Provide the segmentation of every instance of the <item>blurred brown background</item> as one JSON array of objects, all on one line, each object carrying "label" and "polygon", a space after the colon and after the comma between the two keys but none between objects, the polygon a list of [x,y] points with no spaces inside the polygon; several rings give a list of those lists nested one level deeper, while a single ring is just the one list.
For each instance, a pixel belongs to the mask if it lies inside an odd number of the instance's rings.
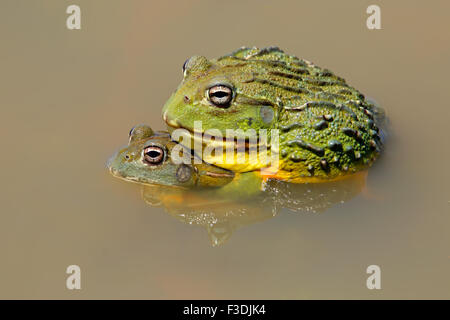
[{"label": "blurred brown background", "polygon": [[[2,0],[0,4],[0,65],[1,147],[0,298],[148,298],[152,299],[227,298],[339,298],[383,299],[398,298],[450,298],[450,265],[449,110],[448,77],[450,69],[449,2],[405,1],[136,1],[97,0],[47,1]],[[212,58],[228,53],[243,45],[260,47],[277,45],[289,53],[312,61],[335,72],[386,109],[392,124],[391,140],[384,156],[369,173],[368,189],[377,195],[377,200],[359,196],[322,214],[281,214],[271,220],[247,226],[237,231],[224,246],[212,249],[204,229],[181,223],[159,208],[151,208],[142,201],[137,186],[112,178],[105,169],[105,161],[117,148],[126,143],[128,131],[136,123],[146,123],[157,129],[164,129],[160,113],[163,104],[182,79],[181,66],[188,56],[199,54]],[[70,291],[65,286],[67,265],[78,264],[82,271],[82,289]],[[382,272],[382,290],[367,290],[365,269],[372,264],[380,265]],[[367,30],[366,9],[369,4],[380,4],[383,30]],[[82,30],[67,30],[66,9],[71,3],[81,6]]]}]

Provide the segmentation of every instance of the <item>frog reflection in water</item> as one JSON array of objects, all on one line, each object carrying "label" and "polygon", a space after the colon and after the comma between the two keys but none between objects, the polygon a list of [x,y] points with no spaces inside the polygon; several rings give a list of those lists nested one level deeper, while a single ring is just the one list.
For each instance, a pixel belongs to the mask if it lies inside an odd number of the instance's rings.
[{"label": "frog reflection in water", "polygon": [[168,213],[184,223],[202,226],[207,230],[211,242],[214,246],[223,244],[232,234],[238,228],[274,217],[282,207],[294,212],[306,211],[311,212],[321,212],[334,205],[354,197],[364,187],[366,171],[348,178],[324,184],[292,184],[277,180],[268,180],[263,184],[260,176],[254,172],[236,173],[202,162],[196,165],[193,154],[187,163],[177,164],[170,154],[178,143],[171,141],[168,132],[155,132],[147,125],[138,125],[130,131],[129,145],[118,151],[108,162],[107,166],[113,175],[124,180],[141,183],[142,187],[142,197],[150,206],[163,206]]}]

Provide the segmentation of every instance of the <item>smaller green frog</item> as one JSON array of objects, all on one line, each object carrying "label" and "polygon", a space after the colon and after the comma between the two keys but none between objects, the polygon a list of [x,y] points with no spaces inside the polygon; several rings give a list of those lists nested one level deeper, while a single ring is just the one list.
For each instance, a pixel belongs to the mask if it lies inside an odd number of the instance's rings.
[{"label": "smaller green frog", "polygon": [[138,125],[130,130],[128,146],[121,149],[107,161],[107,166],[112,175],[125,180],[143,184],[180,187],[190,188],[195,187],[220,187],[228,184],[234,179],[235,173],[226,169],[221,168],[199,161],[194,161],[195,156],[191,155],[187,162],[179,163],[172,158],[172,151],[175,146],[182,146],[172,141],[168,132],[160,131],[154,132],[148,125]]}]

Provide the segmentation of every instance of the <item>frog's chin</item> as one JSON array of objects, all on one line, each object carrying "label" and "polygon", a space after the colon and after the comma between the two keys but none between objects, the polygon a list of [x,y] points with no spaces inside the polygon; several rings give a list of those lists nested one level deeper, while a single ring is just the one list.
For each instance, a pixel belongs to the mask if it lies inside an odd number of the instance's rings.
[{"label": "frog's chin", "polygon": [[147,180],[141,177],[125,176],[124,176],[117,171],[114,171],[110,169],[110,173],[115,177],[128,182],[135,183],[145,186],[156,187],[164,188],[183,189],[187,189],[186,187],[175,185],[169,185],[154,183]]},{"label": "frog's chin", "polygon": [[[177,120],[168,119],[164,113],[164,119],[167,125],[167,129],[173,140],[191,149],[196,144],[204,147],[208,146],[211,148],[218,148],[222,147],[224,149],[229,148],[226,150],[242,150],[244,146],[247,152],[252,147],[257,148],[266,145],[270,148],[270,146],[266,143],[261,142],[259,135],[255,135],[250,140],[247,135],[241,138],[235,136],[228,138],[226,137],[213,135],[209,133],[216,129],[211,129],[198,131],[181,124]],[[217,129],[220,133],[222,131]],[[256,142],[249,142],[256,140]]]},{"label": "frog's chin", "polygon": [[[227,139],[223,137],[219,138],[210,135],[204,132],[198,132],[183,126],[175,121],[166,121],[170,135],[174,141],[193,151],[193,153],[207,163],[237,172],[245,172],[257,170],[268,166],[266,162],[270,157],[270,145],[266,145],[260,142],[258,138],[256,143],[251,144],[248,140]],[[262,147],[266,148],[267,156],[263,157],[255,153],[261,153]],[[231,151],[231,157],[226,155]],[[221,153],[216,151],[221,149]],[[256,151],[258,152],[250,152],[250,150]]]}]

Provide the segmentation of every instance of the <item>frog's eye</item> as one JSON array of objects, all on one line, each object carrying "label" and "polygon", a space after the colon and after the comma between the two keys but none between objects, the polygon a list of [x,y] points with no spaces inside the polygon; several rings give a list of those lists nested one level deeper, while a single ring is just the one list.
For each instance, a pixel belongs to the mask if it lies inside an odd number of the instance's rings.
[{"label": "frog's eye", "polygon": [[161,147],[157,146],[150,146],[145,148],[143,152],[144,156],[144,162],[150,165],[157,165],[161,163],[164,159],[165,152],[164,151]]},{"label": "frog's eye", "polygon": [[224,108],[229,107],[230,103],[232,99],[233,95],[232,89],[228,86],[224,85],[218,85],[211,87],[207,92],[208,98],[215,106]]}]

